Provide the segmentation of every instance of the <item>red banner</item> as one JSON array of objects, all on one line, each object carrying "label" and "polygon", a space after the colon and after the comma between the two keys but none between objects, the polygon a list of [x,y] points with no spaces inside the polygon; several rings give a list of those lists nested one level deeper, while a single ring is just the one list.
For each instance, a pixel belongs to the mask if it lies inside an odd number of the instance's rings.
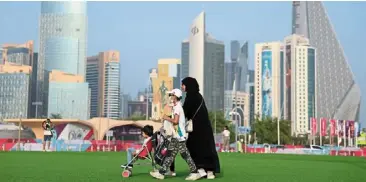
[{"label": "red banner", "polygon": [[330,136],[336,136],[336,120],[332,119],[331,121],[330,119]]},{"label": "red banner", "polygon": [[317,132],[317,122],[316,118],[311,118],[311,124],[312,128],[311,126],[311,132],[313,136],[315,136]]},{"label": "red banner", "polygon": [[321,121],[320,126],[320,130],[321,136],[326,136],[327,125],[326,127],[327,119],[325,118],[321,118],[320,123]]}]

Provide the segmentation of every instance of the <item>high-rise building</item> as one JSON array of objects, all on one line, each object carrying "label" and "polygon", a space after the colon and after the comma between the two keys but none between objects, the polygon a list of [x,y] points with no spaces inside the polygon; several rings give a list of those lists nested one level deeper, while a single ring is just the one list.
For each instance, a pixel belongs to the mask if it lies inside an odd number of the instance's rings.
[{"label": "high-rise building", "polygon": [[132,100],[131,99],[130,95],[126,94],[123,94],[121,91],[121,98],[120,105],[121,105],[120,107],[121,111],[120,118],[125,119],[129,118],[128,117],[128,102]]},{"label": "high-rise building", "polygon": [[[86,51],[87,29],[87,10],[85,1],[67,1],[57,2],[53,1],[47,2],[46,1],[41,3],[41,7],[40,26],[39,30],[40,38],[39,55],[37,73],[37,97],[35,101],[43,103],[39,110],[44,112],[38,113],[38,116],[47,114],[48,96],[49,93],[48,88],[48,81],[49,73],[53,70],[58,70],[66,73],[85,77],[86,65]],[[85,93],[86,96],[89,93]],[[80,108],[79,110],[84,110]]]},{"label": "high-rise building", "polygon": [[239,58],[240,48],[240,42],[236,40],[232,40],[230,45],[232,46],[230,46],[231,52],[231,62],[237,62]]},{"label": "high-rise building", "polygon": [[48,92],[49,90],[48,99],[48,116],[51,116],[53,114],[60,114],[64,118],[73,118],[84,120],[90,119],[89,110],[89,92],[88,83],[86,83],[83,76],[71,74],[56,70],[49,73],[48,84]]},{"label": "high-rise building", "polygon": [[189,44],[189,40],[185,40],[182,42],[181,53],[181,79],[185,79],[184,78],[189,76],[189,46],[190,48]]},{"label": "high-rise building", "polygon": [[284,89],[284,117],[292,121],[291,128],[292,134],[307,134],[310,130],[310,118],[315,117],[316,103],[316,77],[315,66],[316,62],[315,58],[316,54],[314,48],[309,46],[309,40],[303,36],[297,35],[294,34],[285,38],[284,42],[285,46],[285,68],[282,69],[286,70],[286,77],[284,78],[287,83]]},{"label": "high-rise building", "polygon": [[193,22],[190,29],[189,44],[189,76],[196,78],[200,86],[200,92],[205,99],[208,110],[220,110],[224,109],[224,96],[225,78],[224,74],[225,70],[224,68],[225,56],[225,46],[223,42],[215,39],[209,34],[205,33],[205,13],[201,12],[196,18]]},{"label": "high-rise building", "polygon": [[13,63],[19,65],[25,65],[32,66],[33,64],[33,41],[31,40],[23,44],[4,44],[3,47],[2,60],[6,62]]},{"label": "high-rise building", "polygon": [[346,120],[353,120],[358,121],[359,117],[359,111],[361,100],[361,92],[359,86],[356,84],[354,76],[348,63],[343,49],[338,39],[337,39],[335,31],[329,19],[322,2],[309,1],[293,2],[292,27],[292,34],[304,35],[307,39],[308,38],[312,47],[316,48],[316,92],[316,114],[317,118],[323,117],[328,118],[332,118]]},{"label": "high-rise building", "polygon": [[255,89],[254,82],[251,82],[247,84],[247,90],[249,91],[245,92],[249,94],[249,123],[251,124],[255,122]]},{"label": "high-rise building", "polygon": [[225,71],[225,90],[233,90],[233,86],[235,78],[236,70],[237,68],[238,70],[238,65],[236,61],[234,62],[225,62],[225,67],[224,65]]},{"label": "high-rise building", "polygon": [[248,80],[248,53],[249,55],[248,46],[248,42],[245,42],[241,48],[240,49],[239,57],[237,62],[238,64],[238,72],[237,77],[238,75],[238,82],[237,80],[238,86],[238,90],[243,91],[245,91]]},{"label": "high-rise building", "polygon": [[163,109],[167,103],[169,104],[168,96],[167,92],[175,88],[180,88],[180,73],[181,67],[180,69],[181,60],[172,58],[170,59],[158,59],[158,69],[153,69],[150,73],[150,77],[152,85],[153,97],[152,106],[148,109],[152,111],[152,118],[157,119],[161,118]]},{"label": "high-rise building", "polygon": [[34,53],[33,54],[33,59],[31,81],[31,101],[32,99],[30,114],[30,118],[35,118],[39,117],[35,114],[38,113],[38,108],[40,104],[38,101],[38,103],[36,102],[37,94],[37,79],[38,57],[38,53],[36,52]]},{"label": "high-rise building", "polygon": [[271,117],[282,118],[283,114],[283,84],[284,80],[283,63],[283,47],[281,42],[270,42],[268,43],[259,43],[255,45],[255,84],[255,114],[262,118],[265,117]]},{"label": "high-rise building", "polygon": [[107,117],[116,119],[119,118],[121,109],[120,108],[120,53],[117,51],[106,51],[98,54],[98,55],[87,58],[87,71],[86,80],[89,84],[91,91],[90,111],[91,117]]},{"label": "high-rise building", "polygon": [[[237,113],[238,112],[240,116],[241,117],[237,118],[242,120],[238,123],[240,127],[241,126],[247,127],[250,126],[250,101],[249,94],[244,92],[239,91],[235,92],[236,91],[225,91],[224,100],[224,108],[225,116],[228,120],[230,117],[229,113],[236,107],[238,107],[241,109],[237,109]],[[231,116],[234,118],[236,117]]]},{"label": "high-rise building", "polygon": [[29,118],[31,98],[30,96],[31,82],[31,74],[32,70],[31,66],[27,65],[19,65],[15,63],[4,62],[6,63],[0,66],[0,119],[13,118]]}]

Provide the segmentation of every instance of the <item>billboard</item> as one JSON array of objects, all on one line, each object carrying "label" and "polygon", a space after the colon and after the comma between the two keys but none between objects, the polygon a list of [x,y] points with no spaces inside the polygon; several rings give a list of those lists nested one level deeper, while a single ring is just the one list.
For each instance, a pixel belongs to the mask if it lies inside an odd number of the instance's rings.
[{"label": "billboard", "polygon": [[265,117],[271,117],[272,115],[272,51],[263,51],[262,54],[262,80],[262,116]]},{"label": "billboard", "polygon": [[164,106],[169,103],[169,98],[167,92],[173,89],[173,80],[174,78],[170,76],[169,71],[169,64],[159,64],[158,67],[158,76],[155,78],[151,78],[152,82],[153,95],[152,108],[152,118],[155,119],[159,119],[163,110]]},{"label": "billboard", "polygon": [[343,137],[344,131],[344,121],[342,120],[338,120],[337,129],[338,138],[339,136],[340,138]]}]

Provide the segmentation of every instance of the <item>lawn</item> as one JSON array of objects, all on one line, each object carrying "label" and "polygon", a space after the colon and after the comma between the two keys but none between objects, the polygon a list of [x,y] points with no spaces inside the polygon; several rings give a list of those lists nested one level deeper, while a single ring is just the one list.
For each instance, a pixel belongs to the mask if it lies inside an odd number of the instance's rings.
[{"label": "lawn", "polygon": [[[141,165],[134,167],[133,174],[130,178],[122,178],[121,173],[120,164],[125,162],[125,153],[111,153],[55,152],[46,153],[42,152],[0,152],[0,181],[3,182],[121,182],[125,181],[138,182],[155,181],[148,173],[151,168],[146,165]],[[220,153],[221,166],[223,173],[214,181],[232,181],[238,182],[242,181],[281,182],[315,182],[319,181],[328,182],[346,182],[358,182],[365,181],[366,163],[365,158],[347,157],[321,156],[278,155],[254,154],[250,154]],[[177,177],[172,177],[166,178],[166,181],[183,181],[188,173],[187,167],[179,155],[177,161]]]}]

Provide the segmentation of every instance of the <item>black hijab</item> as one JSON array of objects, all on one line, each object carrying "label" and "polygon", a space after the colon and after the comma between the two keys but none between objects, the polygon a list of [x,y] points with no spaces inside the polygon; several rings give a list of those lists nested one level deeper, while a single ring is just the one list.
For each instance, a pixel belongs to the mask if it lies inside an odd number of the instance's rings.
[{"label": "black hijab", "polygon": [[196,93],[200,91],[199,89],[199,85],[196,79],[191,77],[187,77],[182,80],[182,84],[185,85],[186,89],[185,91],[188,93]]}]

